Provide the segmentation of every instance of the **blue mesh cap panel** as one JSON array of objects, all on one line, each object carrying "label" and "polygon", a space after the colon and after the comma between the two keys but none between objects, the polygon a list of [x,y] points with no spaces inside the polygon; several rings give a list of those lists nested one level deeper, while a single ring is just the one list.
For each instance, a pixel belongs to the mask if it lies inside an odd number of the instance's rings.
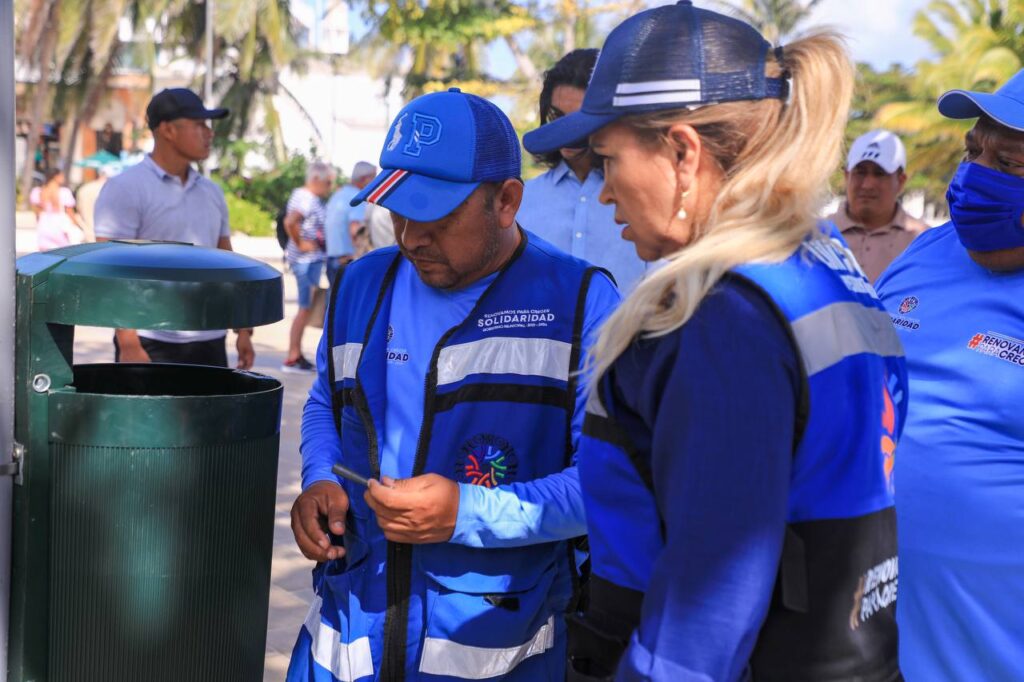
[{"label": "blue mesh cap panel", "polygon": [[466,93],[465,97],[475,122],[476,134],[473,179],[480,182],[498,182],[511,178],[518,178],[521,173],[521,156],[519,140],[511,123],[498,107],[482,98]]},{"label": "blue mesh cap panel", "polygon": [[765,97],[765,57],[770,47],[769,43],[751,26],[738,20],[708,12],[702,12],[701,41],[703,50],[703,97],[706,103],[743,99],[759,99]]},{"label": "blue mesh cap panel", "polygon": [[[619,83],[632,83],[654,81],[670,81],[682,79],[696,79],[701,77],[700,45],[691,38],[701,36],[694,23],[694,12],[689,6],[669,6],[649,12],[640,25],[635,27],[623,55]],[[680,21],[678,16],[669,17],[674,14],[683,16],[688,20]]]}]

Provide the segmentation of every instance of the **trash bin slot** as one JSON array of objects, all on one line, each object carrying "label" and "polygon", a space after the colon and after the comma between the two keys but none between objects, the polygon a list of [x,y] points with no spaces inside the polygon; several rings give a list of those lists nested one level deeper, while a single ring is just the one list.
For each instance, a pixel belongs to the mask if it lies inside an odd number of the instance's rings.
[{"label": "trash bin slot", "polygon": [[149,363],[143,364],[105,363],[73,366],[73,386],[79,393],[132,396],[212,396],[253,394],[275,389],[281,384],[271,377],[243,371],[207,366]]}]

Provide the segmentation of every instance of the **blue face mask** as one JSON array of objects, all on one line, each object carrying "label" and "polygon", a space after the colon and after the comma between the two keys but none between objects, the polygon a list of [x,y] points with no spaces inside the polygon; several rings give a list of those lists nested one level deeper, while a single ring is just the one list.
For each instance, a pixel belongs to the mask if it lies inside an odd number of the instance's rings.
[{"label": "blue face mask", "polygon": [[960,241],[968,250],[984,252],[1020,247],[1024,247],[1024,229],[1021,222],[1024,211],[1024,179],[987,168],[978,164],[965,162],[960,165],[948,188],[947,199],[952,220]]}]

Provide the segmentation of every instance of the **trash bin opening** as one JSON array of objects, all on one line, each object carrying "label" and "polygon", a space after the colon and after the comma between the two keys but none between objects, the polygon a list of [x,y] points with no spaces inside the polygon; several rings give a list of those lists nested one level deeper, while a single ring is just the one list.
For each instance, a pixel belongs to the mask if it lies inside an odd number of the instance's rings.
[{"label": "trash bin opening", "polygon": [[72,385],[79,393],[138,396],[207,396],[252,394],[274,389],[280,383],[271,377],[230,369],[195,365],[149,364],[123,364],[105,363],[73,366],[74,378]]}]

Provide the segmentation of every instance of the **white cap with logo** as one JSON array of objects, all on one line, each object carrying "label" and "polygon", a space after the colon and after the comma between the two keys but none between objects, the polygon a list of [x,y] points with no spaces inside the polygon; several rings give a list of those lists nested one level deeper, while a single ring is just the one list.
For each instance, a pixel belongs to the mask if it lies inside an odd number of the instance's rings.
[{"label": "white cap with logo", "polygon": [[906,168],[906,152],[903,144],[898,136],[889,131],[880,129],[866,133],[855,140],[851,146],[847,159],[847,170],[851,171],[859,164],[866,161],[875,163],[883,169],[886,173],[891,174]]}]

